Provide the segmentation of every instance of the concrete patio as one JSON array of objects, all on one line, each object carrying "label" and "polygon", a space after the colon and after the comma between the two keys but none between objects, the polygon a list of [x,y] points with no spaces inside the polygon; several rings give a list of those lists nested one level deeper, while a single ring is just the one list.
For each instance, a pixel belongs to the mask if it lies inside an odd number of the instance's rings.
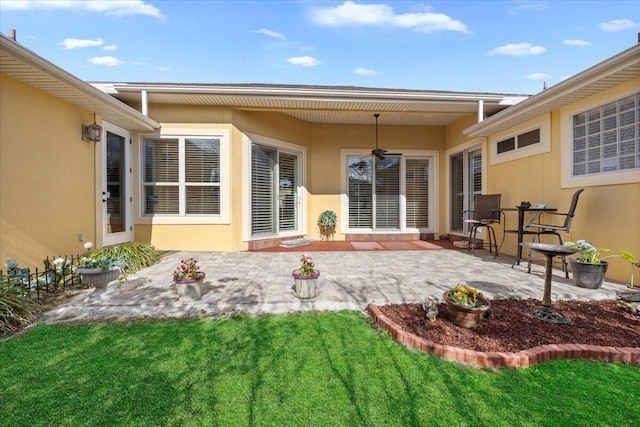
[{"label": "concrete patio", "polygon": [[[101,289],[90,288],[82,292],[66,304],[47,313],[45,319],[49,322],[82,321],[121,318],[180,318],[209,317],[240,314],[272,314],[311,311],[365,310],[368,303],[384,304],[422,301],[429,297],[440,301],[445,290],[460,282],[467,282],[480,290],[489,298],[527,298],[542,299],[544,280],[544,266],[533,265],[532,275],[526,273],[526,262],[514,267],[512,257],[502,255],[497,259],[482,249],[474,256],[461,250],[310,252],[320,272],[318,296],[311,300],[300,300],[293,294],[291,271],[299,267],[300,254],[305,253],[305,246],[294,252],[178,252],[165,255],[158,264],[128,276],[126,280]],[[206,276],[202,299],[194,302],[179,301],[171,273],[183,258],[195,257]],[[616,298],[617,293],[629,290],[625,285],[607,282],[597,291],[575,286],[558,268],[553,270],[552,300],[587,300]]]}]

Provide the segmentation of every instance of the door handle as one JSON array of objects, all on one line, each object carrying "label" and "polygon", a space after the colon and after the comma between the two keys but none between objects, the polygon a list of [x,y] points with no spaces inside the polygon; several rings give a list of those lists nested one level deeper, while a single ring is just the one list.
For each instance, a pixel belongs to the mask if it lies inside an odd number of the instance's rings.
[{"label": "door handle", "polygon": [[106,191],[107,192],[103,191],[102,194],[104,196],[102,200],[102,202],[107,202],[107,201],[110,197],[110,192]]}]

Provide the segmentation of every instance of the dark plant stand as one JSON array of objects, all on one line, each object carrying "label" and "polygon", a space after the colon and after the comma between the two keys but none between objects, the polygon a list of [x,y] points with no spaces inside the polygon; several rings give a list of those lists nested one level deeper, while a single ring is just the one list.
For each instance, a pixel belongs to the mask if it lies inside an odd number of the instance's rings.
[{"label": "dark plant stand", "polygon": [[521,245],[542,254],[546,257],[545,274],[545,282],[543,299],[542,303],[544,307],[536,307],[531,310],[535,317],[541,320],[553,323],[571,323],[570,319],[557,312],[552,308],[551,295],[551,285],[553,257],[558,256],[566,256],[578,252],[577,249],[560,245],[556,245],[540,243],[521,243]]}]

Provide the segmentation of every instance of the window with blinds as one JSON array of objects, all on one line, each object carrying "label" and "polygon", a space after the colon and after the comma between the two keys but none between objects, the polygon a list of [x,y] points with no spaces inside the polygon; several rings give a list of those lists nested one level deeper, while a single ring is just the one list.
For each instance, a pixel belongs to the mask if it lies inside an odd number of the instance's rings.
[{"label": "window with blinds", "polygon": [[373,161],[371,157],[348,157],[347,163],[348,171],[348,214],[349,228],[357,229],[362,228],[369,229],[373,228],[373,176],[372,163]]},{"label": "window with blinds", "polygon": [[464,213],[465,187],[464,182],[465,178],[464,167],[464,153],[459,153],[451,157],[451,202],[451,230],[462,232],[464,227]]},{"label": "window with blinds", "polygon": [[388,157],[383,160],[375,159],[375,183],[376,229],[387,229],[398,230],[400,227],[400,157]]},{"label": "window with blinds", "polygon": [[276,224],[274,212],[275,208],[275,178],[276,150],[271,148],[254,144],[252,147],[252,152],[251,171],[252,175],[251,188],[251,195],[252,235],[272,234],[276,232]]},{"label": "window with blinds", "polygon": [[430,163],[428,158],[408,158],[406,161],[405,172],[406,188],[406,226],[410,228],[429,228],[429,197],[430,175]]},{"label": "window with blinds", "polygon": [[640,169],[640,93],[635,94],[572,116],[573,133],[573,176],[581,176],[600,173]]},{"label": "window with blinds", "polygon": [[277,235],[282,232],[289,232],[298,230],[299,226],[298,210],[299,162],[299,154],[285,151],[279,148],[253,143],[251,154],[251,234],[256,237],[272,235]]},{"label": "window with blinds", "polygon": [[143,168],[144,172],[143,183],[143,203],[144,215],[193,216],[220,215],[221,211],[220,176],[220,140],[208,138],[146,138],[143,143]]}]

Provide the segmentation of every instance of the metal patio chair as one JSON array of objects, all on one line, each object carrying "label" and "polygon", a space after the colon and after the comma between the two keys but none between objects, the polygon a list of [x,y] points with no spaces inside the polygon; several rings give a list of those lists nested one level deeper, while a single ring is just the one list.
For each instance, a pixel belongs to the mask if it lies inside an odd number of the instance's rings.
[{"label": "metal patio chair", "polygon": [[[580,194],[585,190],[583,189],[578,189],[573,195],[569,209],[566,213],[550,212],[544,213],[547,215],[555,215],[564,217],[564,221],[562,225],[558,225],[537,223],[531,223],[524,226],[528,234],[534,234],[533,242],[540,242],[540,236],[545,235],[555,235],[558,239],[560,245],[564,245],[564,240],[560,232],[569,234],[571,229],[572,222],[575,215],[577,205]],[[569,277],[568,266],[566,256],[562,256],[562,265],[567,279]],[[528,272],[531,273],[531,250],[528,257]]]},{"label": "metal patio chair", "polygon": [[501,194],[490,194],[486,195],[476,195],[474,199],[474,209],[466,212],[472,213],[472,218],[466,219],[463,222],[470,225],[468,250],[475,254],[476,240],[477,230],[482,227],[486,227],[489,244],[489,252],[492,253],[492,248],[496,249],[495,257],[498,257],[498,247],[494,230],[491,224],[500,224],[500,220],[502,212],[500,210]]}]

